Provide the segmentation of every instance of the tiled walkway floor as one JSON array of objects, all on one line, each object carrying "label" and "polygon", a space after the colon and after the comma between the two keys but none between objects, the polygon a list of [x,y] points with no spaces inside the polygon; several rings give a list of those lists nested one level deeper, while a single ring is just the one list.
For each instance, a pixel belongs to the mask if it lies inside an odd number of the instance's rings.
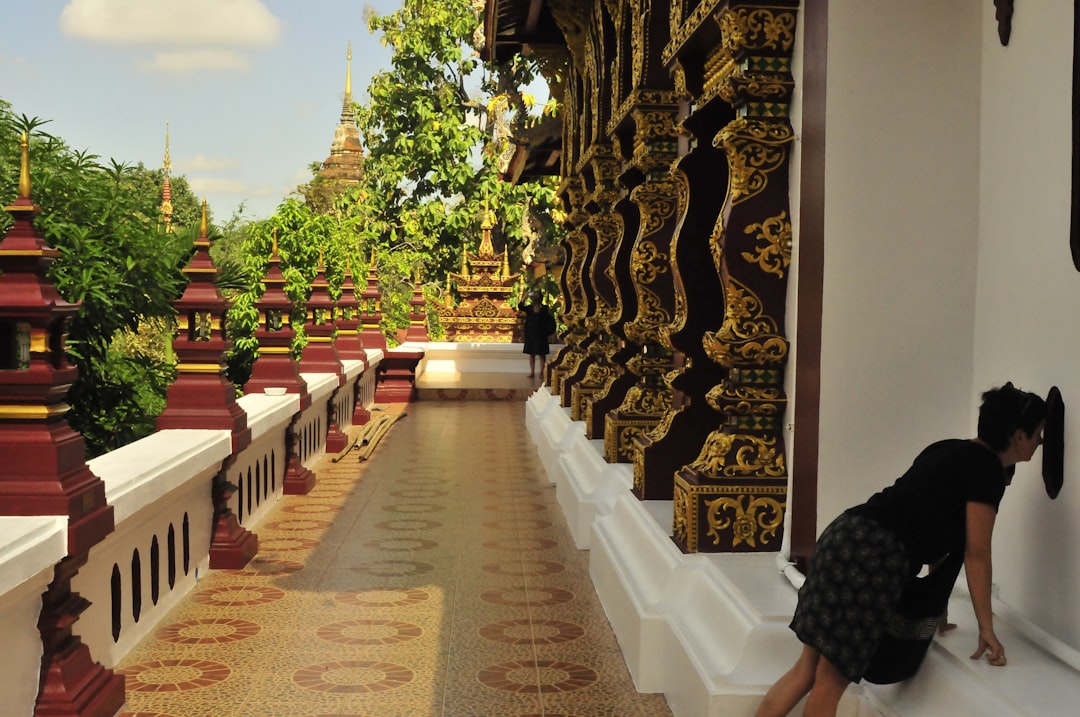
[{"label": "tiled walkway floor", "polygon": [[130,653],[119,669],[127,677],[127,717],[270,717],[275,716],[402,717],[635,717],[671,715],[661,695],[637,694],[588,576],[586,553],[576,550],[524,427],[524,404],[518,401],[414,402],[365,464],[349,456],[339,463],[322,462],[317,488],[307,496],[286,497],[259,526],[260,554],[245,571],[213,571],[151,637]]}]

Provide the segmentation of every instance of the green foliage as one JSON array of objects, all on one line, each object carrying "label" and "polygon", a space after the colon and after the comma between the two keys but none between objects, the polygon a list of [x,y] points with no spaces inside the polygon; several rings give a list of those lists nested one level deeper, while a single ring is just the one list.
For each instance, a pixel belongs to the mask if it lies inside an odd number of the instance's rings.
[{"label": "green foliage", "polygon": [[[18,137],[22,130],[30,130],[32,199],[43,208],[35,226],[60,254],[51,266],[50,275],[64,299],[82,304],[68,331],[67,348],[79,370],[79,378],[67,396],[73,408],[68,417],[73,427],[83,433],[90,455],[96,455],[152,432],[173,372],[159,344],[130,339],[148,321],[170,321],[174,313],[170,302],[179,295],[185,282],[181,270],[193,246],[190,234],[164,232],[160,222],[160,196],[145,169],[117,163],[100,164],[98,156],[69,148],[63,141],[40,130],[43,121],[15,116],[8,104],[0,101],[0,200],[6,205],[16,196],[19,161]],[[12,219],[0,215],[0,232],[8,230]],[[183,206],[185,201],[174,192],[174,201]]]},{"label": "green foliage", "polygon": [[[382,42],[393,47],[392,69],[373,76],[368,89],[369,105],[358,107],[357,120],[368,154],[361,184],[339,202],[355,220],[363,245],[377,247],[381,256],[395,257],[388,262],[394,272],[411,263],[432,284],[442,286],[447,274],[460,268],[463,252],[478,249],[485,210],[490,208],[499,220],[492,234],[496,250],[509,249],[512,270],[516,271],[532,237],[526,236],[525,227],[551,229],[550,212],[555,200],[551,182],[512,185],[501,180],[498,168],[508,141],[505,131],[496,136],[496,119],[508,118],[518,128],[535,121],[518,87],[533,78],[534,68],[525,60],[497,70],[498,81],[483,67],[470,43],[480,19],[469,0],[449,0],[435,4],[418,0],[405,0],[401,8],[390,16],[369,16],[369,29],[382,33]],[[388,322],[395,324],[400,297],[386,297]],[[557,243],[558,237],[547,231],[540,241]],[[480,84],[471,96],[466,85]]]}]

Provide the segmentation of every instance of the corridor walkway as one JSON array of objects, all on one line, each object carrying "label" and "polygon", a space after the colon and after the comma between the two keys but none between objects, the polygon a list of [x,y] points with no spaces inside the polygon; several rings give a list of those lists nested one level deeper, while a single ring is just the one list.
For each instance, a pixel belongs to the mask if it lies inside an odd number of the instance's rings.
[{"label": "corridor walkway", "polygon": [[258,528],[261,552],[245,571],[214,571],[119,667],[127,679],[128,702],[123,717],[395,717],[657,717],[671,715],[661,695],[637,694],[588,576],[587,554],[575,548],[524,426],[524,405],[518,401],[413,402],[365,464],[350,455],[336,465],[325,459],[318,469],[319,483],[309,496],[286,496]]}]

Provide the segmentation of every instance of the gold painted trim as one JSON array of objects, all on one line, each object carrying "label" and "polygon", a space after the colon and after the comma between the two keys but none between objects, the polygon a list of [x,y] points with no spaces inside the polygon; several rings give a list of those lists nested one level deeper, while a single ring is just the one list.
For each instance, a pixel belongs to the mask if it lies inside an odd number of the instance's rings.
[{"label": "gold painted trim", "polygon": [[222,373],[224,369],[220,364],[183,363],[177,364],[177,371],[181,373],[204,373],[208,374],[215,373]]},{"label": "gold painted trim", "polygon": [[7,419],[45,419],[63,415],[70,410],[70,405],[65,403],[61,403],[50,406],[42,405],[14,405],[0,406],[0,420]]}]

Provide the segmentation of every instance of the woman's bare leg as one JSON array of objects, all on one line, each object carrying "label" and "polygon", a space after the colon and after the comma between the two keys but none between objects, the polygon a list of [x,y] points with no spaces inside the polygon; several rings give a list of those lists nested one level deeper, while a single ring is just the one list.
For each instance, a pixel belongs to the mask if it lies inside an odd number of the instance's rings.
[{"label": "woman's bare leg", "polygon": [[539,367],[540,376],[543,377],[545,369],[546,361],[546,356],[542,355],[539,358],[540,369]]},{"label": "woman's bare leg", "polygon": [[533,377],[535,374],[534,366],[535,368],[535,355],[529,353],[529,364],[530,370],[529,377]]},{"label": "woman's bare leg", "polygon": [[850,682],[828,659],[823,657],[819,659],[812,688],[808,697],[804,712],[804,717],[835,717],[839,701]]},{"label": "woman's bare leg", "polygon": [[795,706],[814,686],[821,654],[814,648],[804,645],[802,653],[793,667],[786,673],[769,689],[756,712],[754,717],[785,717]]}]

